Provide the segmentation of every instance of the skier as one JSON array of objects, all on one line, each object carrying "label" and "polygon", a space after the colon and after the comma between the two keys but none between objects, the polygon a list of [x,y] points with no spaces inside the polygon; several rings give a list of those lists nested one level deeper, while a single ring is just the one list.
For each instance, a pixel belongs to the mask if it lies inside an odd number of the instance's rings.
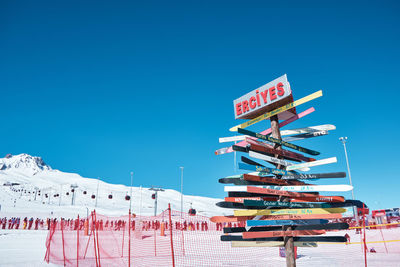
[{"label": "skier", "polygon": [[29,220],[28,230],[30,230],[32,226],[33,222],[33,218],[32,216]]},{"label": "skier", "polygon": [[27,222],[28,220],[26,216],[23,221],[24,222],[23,225],[23,229],[25,230],[27,226]]},{"label": "skier", "polygon": [[345,234],[346,241],[346,245],[348,245],[350,242],[350,235],[349,237],[348,233]]}]

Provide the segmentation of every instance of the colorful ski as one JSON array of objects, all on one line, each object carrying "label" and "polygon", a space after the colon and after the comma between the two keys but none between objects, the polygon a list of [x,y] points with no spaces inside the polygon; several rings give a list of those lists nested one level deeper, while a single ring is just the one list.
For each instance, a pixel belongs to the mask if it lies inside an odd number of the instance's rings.
[{"label": "colorful ski", "polygon": [[[285,246],[285,242],[281,241],[232,241],[231,243],[231,247],[283,247]],[[318,247],[318,244],[315,242],[294,242],[294,246],[297,247]]]},{"label": "colorful ski", "polygon": [[279,179],[287,180],[308,179],[314,179],[333,178],[342,178],[346,177],[346,173],[344,172],[336,172],[332,173],[325,173],[307,174],[289,175],[283,176]]},{"label": "colorful ski", "polygon": [[[302,192],[312,192],[321,191],[340,192],[344,192],[349,191],[353,189],[353,187],[349,185],[314,185],[284,186],[262,185],[258,185],[256,186],[251,186],[254,187],[275,190],[291,191]],[[247,186],[225,186],[224,190],[226,191],[224,192],[244,192],[247,190]]]},{"label": "colorful ski", "polygon": [[227,184],[244,185],[271,185],[269,184],[278,185],[307,185],[303,182],[294,180],[282,180],[274,178],[269,178],[270,183],[269,181],[268,183],[264,182],[252,181],[245,180],[241,178],[219,178],[219,183]]},{"label": "colorful ski", "polygon": [[312,155],[318,155],[321,153],[317,151],[316,151],[306,148],[290,143],[281,140],[273,137],[264,135],[257,133],[244,129],[239,128],[237,133],[239,133],[250,136],[277,144],[305,153]]},{"label": "colorful ski", "polygon": [[[283,138],[284,141],[288,141],[284,138],[289,138],[296,137],[300,138],[304,137],[305,138],[318,136],[328,134],[328,131],[337,129],[334,125],[325,124],[327,125],[310,126],[310,127],[294,129],[290,130],[284,130],[280,132],[281,136],[291,135],[295,135],[296,136],[287,137]],[[219,142],[221,143],[228,142],[241,141],[245,139],[245,137],[243,136],[233,136],[229,137],[225,137],[219,138]],[[269,129],[259,133],[265,135],[270,135],[271,133],[271,129]],[[288,121],[293,118],[291,118],[279,124],[280,128],[286,125],[286,121]],[[303,112],[299,114],[299,115],[303,113]],[[303,135],[305,136],[300,136]],[[313,136],[308,136],[311,135]]]},{"label": "colorful ski", "polygon": [[[289,166],[296,165],[292,163],[282,159],[280,159],[263,154],[252,151],[249,151],[249,156],[255,158],[262,160],[264,160],[274,164],[279,164],[285,166]],[[299,168],[299,170],[304,171],[308,171],[311,169],[307,167],[303,168]]]},{"label": "colorful ski", "polygon": [[263,154],[263,153],[267,153],[269,155],[277,155],[282,156],[288,159],[298,161],[307,161],[305,162],[315,161],[315,159],[313,158],[306,157],[301,154],[283,149],[278,150],[274,148],[270,145],[250,139],[246,138],[246,140],[250,145],[249,150],[250,150]]},{"label": "colorful ski", "polygon": [[259,238],[276,237],[294,236],[314,235],[321,235],[326,233],[326,231],[322,230],[288,230],[286,231],[276,231],[256,232],[244,232],[242,235],[244,240],[245,239]]},{"label": "colorful ski", "polygon": [[278,199],[278,197],[225,197],[224,200],[226,202],[243,203],[244,203],[244,200],[256,200],[273,201],[277,201]]},{"label": "colorful ski", "polygon": [[[256,227],[260,227],[258,228],[263,229],[262,225],[263,226],[267,226],[286,225],[298,225],[296,226],[303,225],[326,224],[330,221],[326,219],[311,219],[307,220],[249,220],[245,223],[247,227],[253,227],[248,231],[255,231],[257,230],[253,228]],[[281,227],[282,230],[282,226],[278,226]],[[242,227],[245,229],[247,228]]]},{"label": "colorful ski", "polygon": [[252,224],[251,226],[266,226],[271,225],[267,222],[270,220],[300,220],[323,219],[338,219],[342,218],[342,214],[338,213],[334,213],[330,214],[298,214],[278,215],[274,215],[262,216],[262,220],[253,220],[255,216],[214,216],[210,218],[210,221],[217,223],[239,222],[246,221]]},{"label": "colorful ski", "polygon": [[323,214],[338,213],[342,213],[346,212],[346,209],[342,208],[327,208],[323,209],[319,208],[314,208],[316,209],[273,209],[265,210],[267,209],[261,210],[234,210],[234,216],[249,216],[270,215],[278,215],[297,214]]},{"label": "colorful ski", "polygon": [[[294,242],[322,242],[326,243],[331,242],[337,243],[338,242],[343,242],[343,243],[347,242],[347,238],[343,236],[306,236],[304,237],[293,237]],[[283,237],[279,237],[259,238],[247,239],[243,239],[243,237],[239,235],[222,235],[221,237],[220,235],[221,241],[283,241],[284,239]]]},{"label": "colorful ski", "polygon": [[274,168],[265,167],[257,166],[241,163],[239,161],[238,165],[239,169],[254,171],[269,173],[277,175],[285,175],[296,174],[293,172],[289,172],[287,171]]},{"label": "colorful ski", "polygon": [[311,167],[328,164],[337,162],[337,158],[336,157],[332,157],[326,159],[313,161],[311,162],[302,163],[289,166],[286,167],[286,170],[290,171],[304,168]]},{"label": "colorful ski", "polygon": [[237,131],[238,128],[245,128],[258,122],[262,120],[267,119],[282,112],[286,111],[292,108],[322,96],[322,90],[321,90],[314,93],[300,99],[288,104],[278,108],[270,112],[268,112],[262,115],[248,121],[244,123],[238,125],[231,128],[230,129],[231,132]]},{"label": "colorful ski", "polygon": [[308,127],[295,129],[289,130],[284,130],[280,131],[281,136],[292,135],[305,134],[309,133],[313,133],[317,132],[335,130],[336,128],[336,126],[330,124],[326,124],[324,125],[312,126]]},{"label": "colorful ski", "polygon": [[282,180],[271,178],[270,177],[271,182],[269,183],[261,182],[257,182],[247,181],[243,179],[239,178],[222,178],[218,180],[221,184],[225,184],[244,185],[291,185],[305,185],[305,183],[300,181],[292,180]]},{"label": "colorful ski", "polygon": [[[316,110],[312,107],[296,115],[295,115],[288,119],[280,123],[279,124],[280,128],[292,122],[309,114],[310,114]],[[224,154],[233,152],[233,151],[232,147],[226,147],[216,150],[215,153],[217,155]],[[247,142],[246,141],[242,141],[240,142],[235,145],[240,146],[242,146],[243,147],[247,145]],[[265,134],[266,135],[271,133],[272,132],[271,128],[261,132],[261,134]]]},{"label": "colorful ski", "polygon": [[297,141],[314,137],[316,137],[328,135],[329,132],[325,131],[317,131],[319,132],[306,133],[282,138],[282,140],[288,142]]},{"label": "colorful ski", "polygon": [[[316,197],[315,195],[308,193],[302,193],[286,191],[269,189],[264,188],[260,188],[253,186],[240,186],[243,191],[243,192],[250,193],[264,194],[271,195],[277,195],[295,198],[312,197]],[[233,190],[237,191],[234,189],[233,189]]]},{"label": "colorful ski", "polygon": [[223,228],[223,233],[233,233],[256,232],[278,231],[282,231],[287,227],[291,227],[291,230],[345,230],[349,228],[349,223],[328,223],[328,220],[309,220],[312,221],[317,221],[314,223],[297,224],[291,225],[281,224],[281,223],[274,225],[269,226],[253,227],[248,228],[244,227],[227,227]]},{"label": "colorful ski", "polygon": [[[243,203],[243,208],[252,207],[263,207],[268,208],[272,207],[293,208],[329,208],[350,207],[354,206],[361,207],[362,209],[364,203],[360,201],[354,200],[346,200],[345,202],[329,203],[318,203],[296,202],[290,202],[272,201],[248,200],[244,200]],[[237,203],[235,204],[239,204],[241,203]],[[239,205],[236,207],[240,207]]]}]

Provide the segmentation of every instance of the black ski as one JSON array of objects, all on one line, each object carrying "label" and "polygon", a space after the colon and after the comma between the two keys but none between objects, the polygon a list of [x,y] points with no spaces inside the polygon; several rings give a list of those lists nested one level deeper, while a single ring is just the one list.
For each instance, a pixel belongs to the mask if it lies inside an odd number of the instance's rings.
[{"label": "black ski", "polygon": [[[327,224],[323,224],[301,225],[289,225],[286,227],[291,227],[293,231],[294,230],[345,230],[349,228],[349,224],[345,223],[325,223]],[[281,231],[283,230],[282,226],[264,226],[260,227],[251,227],[247,231],[245,227],[227,227],[223,228],[224,233],[237,233],[250,232],[271,231]]]},{"label": "black ski", "polygon": [[[343,236],[305,236],[303,237],[293,237],[295,243],[296,242],[347,242],[347,238]],[[284,237],[277,237],[259,238],[243,239],[241,235],[223,235],[220,237],[222,242],[223,241],[284,241]]]}]

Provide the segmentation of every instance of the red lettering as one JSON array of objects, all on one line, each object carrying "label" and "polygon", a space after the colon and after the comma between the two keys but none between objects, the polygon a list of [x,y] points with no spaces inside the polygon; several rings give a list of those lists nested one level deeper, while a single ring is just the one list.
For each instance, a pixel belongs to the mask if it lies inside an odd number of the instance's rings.
[{"label": "red lettering", "polygon": [[266,90],[265,91],[260,93],[264,101],[264,104],[267,104],[267,97],[268,89]]},{"label": "red lettering", "polygon": [[278,94],[279,96],[283,96],[285,92],[283,87],[284,87],[283,83],[281,82],[277,84]]},{"label": "red lettering", "polygon": [[259,92],[260,91],[256,90],[257,105],[258,106],[260,106],[261,102],[260,104],[260,99]]},{"label": "red lettering", "polygon": [[249,110],[248,101],[246,100],[242,102],[243,109],[243,113],[248,112],[246,111],[251,111]]},{"label": "red lettering", "polygon": [[241,102],[240,104],[240,102],[236,104],[236,115],[238,116],[242,114]]},{"label": "red lettering", "polygon": [[253,96],[252,96],[249,101],[250,103],[250,108],[253,109],[256,107],[256,98]]},{"label": "red lettering", "polygon": [[270,101],[272,101],[276,99],[277,97],[276,93],[275,89],[276,91],[275,87],[271,87],[269,90],[270,94]]}]

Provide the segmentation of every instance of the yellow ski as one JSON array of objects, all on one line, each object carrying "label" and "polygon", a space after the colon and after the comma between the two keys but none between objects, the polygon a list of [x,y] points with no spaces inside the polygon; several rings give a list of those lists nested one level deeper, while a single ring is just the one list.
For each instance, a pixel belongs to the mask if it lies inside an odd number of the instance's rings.
[{"label": "yellow ski", "polygon": [[234,210],[234,216],[243,216],[276,215],[290,215],[294,214],[298,215],[303,214],[325,214],[338,213],[342,213],[346,212],[346,209],[342,208],[312,208],[310,209],[278,209],[250,210]]},{"label": "yellow ski", "polygon": [[235,126],[229,129],[231,130],[229,131],[236,132],[238,128],[245,128],[258,122],[262,120],[267,119],[282,112],[286,111],[292,108],[300,105],[317,98],[322,96],[322,90],[320,90],[316,92],[300,99],[288,104],[278,108],[270,112],[268,112],[253,119],[236,126]]}]

